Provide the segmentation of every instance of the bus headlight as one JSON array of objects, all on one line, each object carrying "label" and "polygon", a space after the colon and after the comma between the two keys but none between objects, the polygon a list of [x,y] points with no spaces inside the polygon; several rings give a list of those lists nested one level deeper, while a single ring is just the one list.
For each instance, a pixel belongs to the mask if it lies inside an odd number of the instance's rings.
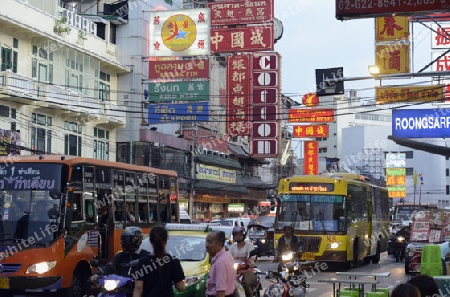
[{"label": "bus headlight", "polygon": [[27,269],[26,273],[35,273],[42,274],[47,272],[56,266],[56,262],[58,261],[48,261],[46,262],[42,262],[30,265]]},{"label": "bus headlight", "polygon": [[327,249],[336,249],[342,245],[342,242],[334,242],[332,243],[331,243],[327,245]]}]

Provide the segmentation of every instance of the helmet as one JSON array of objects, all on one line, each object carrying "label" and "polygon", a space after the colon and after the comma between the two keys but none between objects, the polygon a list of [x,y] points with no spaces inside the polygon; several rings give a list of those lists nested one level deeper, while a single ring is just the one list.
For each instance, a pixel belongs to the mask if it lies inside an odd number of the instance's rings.
[{"label": "helmet", "polygon": [[283,230],[286,228],[290,228],[292,232],[294,229],[293,224],[291,223],[285,223],[283,226]]},{"label": "helmet", "polygon": [[237,233],[242,233],[243,235],[243,237],[242,242],[245,238],[246,234],[245,228],[242,226],[234,226],[232,230],[233,236]]},{"label": "helmet", "polygon": [[132,253],[139,249],[143,239],[143,233],[141,229],[141,228],[133,226],[129,227],[126,227],[121,236],[121,242],[122,248],[125,252],[129,252]]}]

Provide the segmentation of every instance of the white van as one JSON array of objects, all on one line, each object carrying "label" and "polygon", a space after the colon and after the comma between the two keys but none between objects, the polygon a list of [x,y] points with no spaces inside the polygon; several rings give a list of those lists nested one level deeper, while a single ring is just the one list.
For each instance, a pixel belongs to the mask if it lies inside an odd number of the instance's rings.
[{"label": "white van", "polygon": [[246,230],[247,228],[247,226],[250,221],[250,218],[224,218],[220,219],[216,219],[211,221],[210,223],[218,223],[223,226],[232,226],[230,227],[239,226],[244,226]]},{"label": "white van", "polygon": [[188,212],[183,210],[181,211],[180,212],[180,223],[191,224],[192,222],[190,217],[188,213],[186,213]]}]

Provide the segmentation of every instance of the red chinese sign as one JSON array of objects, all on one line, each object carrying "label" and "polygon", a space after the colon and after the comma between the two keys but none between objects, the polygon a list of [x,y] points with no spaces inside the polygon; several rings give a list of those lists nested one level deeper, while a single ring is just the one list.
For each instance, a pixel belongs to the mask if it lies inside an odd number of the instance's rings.
[{"label": "red chinese sign", "polygon": [[304,144],[304,174],[311,175],[317,175],[318,173],[318,141],[305,141]]},{"label": "red chinese sign", "polygon": [[211,29],[211,36],[210,40],[211,44],[210,48],[212,53],[233,52],[240,52],[263,51],[273,50],[274,44],[273,24],[266,24],[263,26],[239,27],[235,28],[217,28]]},{"label": "red chinese sign", "polygon": [[450,71],[450,54],[443,55],[444,53],[444,51],[433,51],[432,54],[432,60],[435,61],[432,66],[433,71]]},{"label": "red chinese sign", "polygon": [[250,134],[250,109],[249,111],[251,88],[251,55],[233,55],[227,57],[227,108],[226,106],[227,114],[227,134],[233,136],[242,136]]},{"label": "red chinese sign", "polygon": [[308,125],[300,126],[296,125],[298,126],[293,126],[293,138],[317,138],[328,137],[329,135],[329,126],[327,125]]},{"label": "red chinese sign", "polygon": [[385,45],[376,45],[376,64],[379,68],[381,74],[410,73],[410,57],[409,52],[410,44],[397,44]]},{"label": "red chinese sign", "polygon": [[158,61],[149,61],[149,79],[165,79],[188,78],[209,78],[209,59],[192,59],[190,60],[180,60]]},{"label": "red chinese sign", "polygon": [[274,16],[274,9],[273,0],[254,0],[252,1],[244,0],[238,1],[224,1],[209,3],[207,7],[211,9],[211,26],[229,25],[273,22]]},{"label": "red chinese sign", "polygon": [[398,15],[405,14],[409,15],[415,12],[422,12],[445,11],[449,9],[450,5],[447,0],[435,0],[423,1],[401,0],[381,1],[369,0],[365,1],[357,0],[336,0],[336,18],[339,20],[357,18],[363,18],[381,16],[385,15],[388,16],[394,14]]},{"label": "red chinese sign", "polygon": [[332,109],[290,109],[289,112],[289,116],[288,121],[292,123],[293,122],[334,122],[334,110]]},{"label": "red chinese sign", "polygon": [[320,101],[319,97],[315,94],[317,93],[307,93],[309,94],[305,94],[302,98],[302,104],[308,107],[313,107],[318,105]]},{"label": "red chinese sign", "polygon": [[409,38],[409,21],[408,17],[404,16],[386,16],[384,17],[376,18],[376,42],[383,41],[392,41],[405,40]]}]

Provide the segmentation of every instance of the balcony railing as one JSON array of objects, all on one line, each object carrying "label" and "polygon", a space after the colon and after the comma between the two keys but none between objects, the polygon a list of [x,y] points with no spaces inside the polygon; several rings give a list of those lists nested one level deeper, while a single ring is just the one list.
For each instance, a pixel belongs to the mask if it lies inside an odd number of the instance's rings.
[{"label": "balcony railing", "polygon": [[115,125],[124,125],[126,121],[126,112],[125,108],[116,104],[110,102],[100,101],[93,98],[66,88],[48,83],[42,83],[28,77],[22,76],[9,70],[0,72],[0,97],[10,96],[15,98],[19,103],[32,105],[38,103],[41,105],[50,105],[55,108],[65,111],[90,114],[93,118],[100,117],[106,117],[109,122]]}]

